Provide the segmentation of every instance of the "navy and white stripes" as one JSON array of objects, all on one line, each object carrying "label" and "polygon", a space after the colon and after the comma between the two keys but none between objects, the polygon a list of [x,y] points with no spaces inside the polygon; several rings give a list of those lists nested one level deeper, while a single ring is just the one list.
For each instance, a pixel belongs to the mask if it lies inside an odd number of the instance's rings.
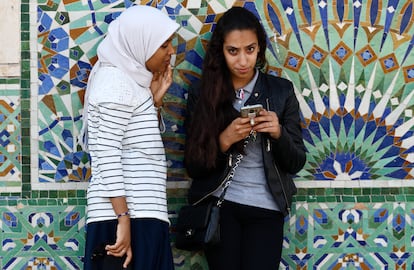
[{"label": "navy and white stripes", "polygon": [[[92,179],[89,186],[87,195],[88,199],[88,222],[102,221],[116,218],[109,198],[122,196],[126,197],[131,218],[156,218],[168,222],[166,191],[166,167],[165,152],[159,129],[157,113],[153,104],[151,93],[147,92],[145,96],[141,93],[137,95],[132,94],[133,101],[129,101],[125,104],[110,102],[94,102],[93,98],[89,100],[88,135],[89,150],[92,160]],[[146,89],[140,88],[134,81],[133,85],[136,91],[146,91]]]}]

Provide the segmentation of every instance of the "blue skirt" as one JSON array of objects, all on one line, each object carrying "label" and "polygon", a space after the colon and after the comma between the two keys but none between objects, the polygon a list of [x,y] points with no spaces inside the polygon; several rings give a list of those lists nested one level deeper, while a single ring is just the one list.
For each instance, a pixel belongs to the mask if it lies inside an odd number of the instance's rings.
[{"label": "blue skirt", "polygon": [[[157,219],[143,218],[136,219],[131,219],[131,244],[133,255],[132,261],[127,269],[136,270],[174,270],[173,260],[169,236],[169,224],[163,221]],[[117,220],[111,220],[109,221],[95,222],[87,224],[86,231],[86,238],[84,264],[84,270],[121,269],[125,257],[121,258],[110,256],[104,256],[106,253],[104,249],[106,244],[114,244],[116,240],[116,236]]]}]

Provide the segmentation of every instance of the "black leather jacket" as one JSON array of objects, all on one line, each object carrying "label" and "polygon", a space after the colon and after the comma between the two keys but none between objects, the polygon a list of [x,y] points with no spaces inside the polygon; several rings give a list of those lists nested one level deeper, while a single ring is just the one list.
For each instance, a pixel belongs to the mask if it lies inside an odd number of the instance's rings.
[{"label": "black leather jacket", "polygon": [[[302,137],[302,132],[300,124],[299,105],[294,92],[292,83],[285,79],[265,74],[261,72],[260,73],[255,86],[250,98],[246,101],[245,105],[262,104],[267,110],[276,112],[282,127],[282,136],[277,140],[272,138],[266,133],[262,134],[262,151],[267,182],[274,199],[285,216],[289,214],[293,196],[297,190],[291,177],[302,169],[306,160],[306,153]],[[199,165],[193,164],[187,160],[185,162],[188,175],[193,179],[188,194],[189,203],[194,203],[205,199],[219,187],[230,169],[231,161],[231,153],[220,153],[217,157],[217,166],[213,169],[206,169]],[[191,114],[198,98],[198,91],[195,89],[189,91],[188,103],[187,106],[188,114]]]}]

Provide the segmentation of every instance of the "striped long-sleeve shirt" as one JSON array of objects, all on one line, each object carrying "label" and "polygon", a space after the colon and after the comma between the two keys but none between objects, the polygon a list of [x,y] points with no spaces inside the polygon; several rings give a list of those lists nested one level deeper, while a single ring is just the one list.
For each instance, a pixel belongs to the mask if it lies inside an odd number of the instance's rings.
[{"label": "striped long-sleeve shirt", "polygon": [[155,218],[169,222],[167,210],[166,189],[166,165],[165,152],[159,129],[157,113],[153,104],[152,95],[149,89],[141,87],[121,71],[113,67],[102,67],[96,72],[88,104],[88,138],[89,150],[92,161],[92,178],[87,191],[88,206],[87,223],[106,220],[117,219],[109,198],[125,196],[129,210],[131,218]]}]

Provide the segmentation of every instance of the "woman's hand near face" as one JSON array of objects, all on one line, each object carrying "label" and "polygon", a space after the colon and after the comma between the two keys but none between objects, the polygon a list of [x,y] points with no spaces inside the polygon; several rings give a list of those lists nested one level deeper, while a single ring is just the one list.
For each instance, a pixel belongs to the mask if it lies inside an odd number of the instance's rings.
[{"label": "woman's hand near face", "polygon": [[163,105],[163,98],[168,89],[172,83],[172,68],[168,65],[164,72],[158,73],[159,72],[153,73],[153,78],[150,87],[154,100],[154,104],[157,108]]},{"label": "woman's hand near face", "polygon": [[222,152],[226,152],[231,146],[233,144],[245,138],[249,135],[252,128],[251,124],[250,123],[250,119],[246,117],[239,117],[232,121],[232,122],[220,135],[219,137],[220,149]]}]

